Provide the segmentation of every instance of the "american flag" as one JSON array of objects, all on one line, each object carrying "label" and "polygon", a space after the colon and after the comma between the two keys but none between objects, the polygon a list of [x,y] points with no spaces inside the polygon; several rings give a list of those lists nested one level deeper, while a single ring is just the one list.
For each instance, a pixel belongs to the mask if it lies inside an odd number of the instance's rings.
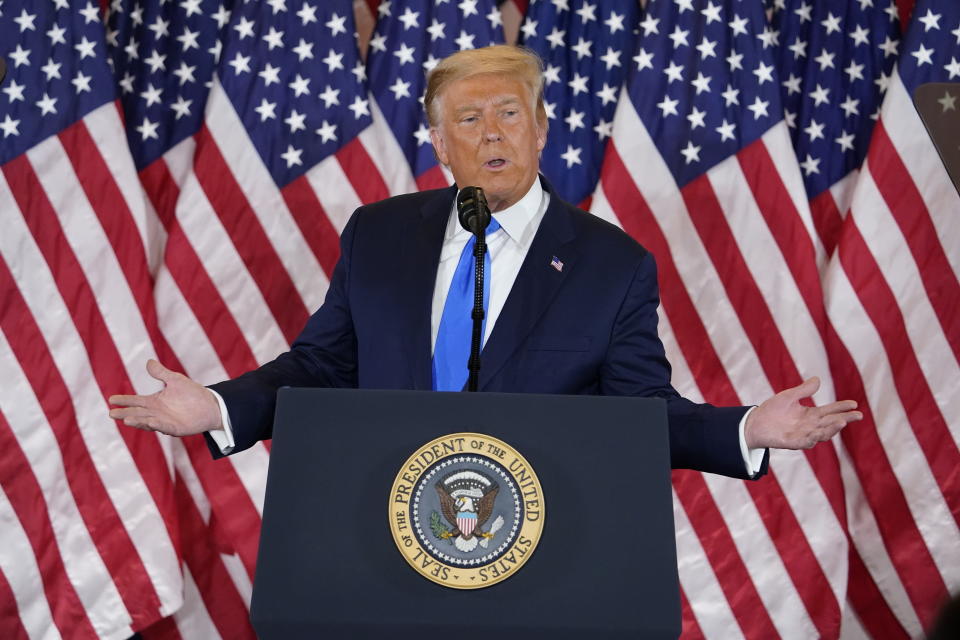
[{"label": "american flag", "polygon": [[[215,464],[200,439],[170,440],[113,425],[104,398],[119,391],[157,389],[142,367],[150,356],[205,383],[236,375],[280,353],[323,297],[345,220],[358,204],[448,180],[418,137],[424,64],[456,48],[520,36],[501,27],[492,2],[277,0],[113,0],[104,30],[97,1],[0,2],[0,49],[11,74],[0,87],[0,357],[4,373],[0,403],[0,636],[252,638],[247,617],[269,448],[263,445]],[[550,137],[568,140],[543,163],[555,184],[581,184],[590,198],[589,168],[601,176],[592,211],[620,224],[657,255],[662,287],[662,331],[680,391],[726,405],[755,402],[811,373],[825,378],[817,401],[854,396],[869,414],[833,444],[805,453],[774,453],[771,476],[753,484],[677,471],[674,500],[686,637],[903,637],[919,635],[946,593],[960,588],[957,486],[957,247],[951,220],[960,206],[908,98],[918,81],[960,79],[960,16],[955,8],[922,1],[906,38],[898,37],[884,1],[814,2],[809,23],[797,14],[804,2],[771,0],[772,22],[765,21],[763,0],[652,0],[639,16],[633,3],[539,0],[504,4],[503,16],[529,13],[522,39],[545,54],[549,102],[557,104]],[[826,154],[856,122],[855,151],[818,165],[828,183],[800,168],[807,155]],[[818,194],[837,194],[837,179],[846,196],[836,198],[833,254],[815,205]],[[386,35],[362,60],[354,36],[354,11],[380,20],[358,39]],[[883,73],[888,90],[864,167],[857,173],[875,113]],[[581,162],[564,171],[570,134],[584,135]],[[557,30],[592,41],[590,60],[577,54],[578,37],[551,46]],[[886,36],[900,40],[900,71],[881,47]],[[852,58],[875,93],[871,99],[846,70]],[[815,106],[817,83],[830,83],[829,104]],[[843,92],[851,92],[860,113],[845,119]],[[794,59],[796,37],[819,42]],[[822,118],[824,139],[800,132]],[[843,11],[839,34],[821,23]],[[583,112],[583,128],[563,121],[574,111]],[[815,61],[824,48],[836,66]]]},{"label": "american flag", "polygon": [[493,0],[468,0],[436,2],[429,0],[391,0],[380,3],[377,10],[379,19],[369,45],[368,62],[372,94],[384,126],[383,136],[394,140],[397,148],[391,156],[398,168],[407,169],[413,178],[408,190],[444,187],[452,183],[452,179],[439,164],[434,156],[423,104],[427,73],[443,58],[456,51],[503,43],[502,17]]},{"label": "american flag", "polygon": [[[765,20],[762,2],[651,1],[647,6],[625,96],[619,104],[592,211],[618,223],[655,254],[661,275],[661,334],[674,368],[674,384],[684,395],[722,405],[756,403],[812,374],[823,378],[817,402],[835,398],[824,342],[826,317],[818,270],[826,258],[818,245],[784,116],[775,56],[779,35]],[[771,475],[758,483],[743,483],[691,472],[674,473],[680,576],[685,599],[685,629],[692,635],[764,637],[838,637],[844,620],[847,573],[846,507],[836,450],[826,445],[807,452],[771,451]]]},{"label": "american flag", "polygon": [[521,43],[538,53],[544,62],[544,98],[548,119],[548,139],[541,158],[541,170],[551,181],[558,193],[569,202],[587,204],[597,184],[606,143],[612,133],[613,117],[634,48],[640,8],[637,3],[612,0],[560,2],[540,1],[531,3],[520,31]]}]

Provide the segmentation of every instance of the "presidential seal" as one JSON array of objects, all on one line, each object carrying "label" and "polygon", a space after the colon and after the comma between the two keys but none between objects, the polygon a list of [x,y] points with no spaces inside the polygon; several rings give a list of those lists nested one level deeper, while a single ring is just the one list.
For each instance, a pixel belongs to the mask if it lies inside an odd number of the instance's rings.
[{"label": "presidential seal", "polygon": [[399,471],[392,486],[388,507],[390,527],[397,547],[408,563],[424,577],[447,587],[469,589],[490,586],[513,575],[528,560],[538,543],[544,523],[544,500],[539,480],[528,462],[507,443],[487,435],[472,433],[455,433],[435,439],[414,452]]}]

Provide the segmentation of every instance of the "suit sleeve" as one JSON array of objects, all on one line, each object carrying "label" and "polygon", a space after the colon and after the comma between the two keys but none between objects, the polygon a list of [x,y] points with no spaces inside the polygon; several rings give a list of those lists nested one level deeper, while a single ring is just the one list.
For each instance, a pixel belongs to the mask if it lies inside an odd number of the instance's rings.
[{"label": "suit sleeve", "polygon": [[[659,298],[655,261],[648,251],[639,262],[613,326],[609,349],[601,373],[601,392],[610,395],[627,395],[663,398],[667,403],[672,468],[694,469],[739,478],[749,478],[740,448],[739,423],[749,407],[718,407],[708,404],[698,404],[681,397],[671,385],[671,369],[657,331]],[[766,472],[768,453],[760,470],[758,477]]]},{"label": "suit sleeve", "polygon": [[[324,303],[308,320],[306,325],[289,350],[270,362],[235,379],[215,384],[209,387],[222,396],[227,407],[235,441],[234,453],[247,449],[258,441],[272,437],[272,432],[277,390],[284,386],[307,387],[348,388],[357,386],[357,345],[350,305],[350,276],[352,255],[359,215],[355,212],[345,227],[340,239],[341,251]],[[206,435],[208,446],[215,458],[223,457],[220,448]]]}]

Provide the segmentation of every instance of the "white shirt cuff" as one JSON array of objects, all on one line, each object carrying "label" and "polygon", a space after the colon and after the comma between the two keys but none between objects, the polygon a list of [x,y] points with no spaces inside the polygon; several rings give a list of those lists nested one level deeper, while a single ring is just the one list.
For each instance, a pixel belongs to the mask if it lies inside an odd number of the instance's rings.
[{"label": "white shirt cuff", "polygon": [[[208,433],[220,450],[223,455],[228,455],[233,451],[235,444],[228,412],[223,399],[217,392],[210,390],[215,397],[219,405],[223,429],[210,430]],[[743,448],[743,427],[741,422],[741,446]]]},{"label": "white shirt cuff", "polygon": [[743,416],[739,424],[739,439],[740,449],[746,470],[750,476],[756,475],[760,470],[766,450],[764,448],[748,449],[745,440],[745,426],[749,415],[757,406],[753,406]]}]

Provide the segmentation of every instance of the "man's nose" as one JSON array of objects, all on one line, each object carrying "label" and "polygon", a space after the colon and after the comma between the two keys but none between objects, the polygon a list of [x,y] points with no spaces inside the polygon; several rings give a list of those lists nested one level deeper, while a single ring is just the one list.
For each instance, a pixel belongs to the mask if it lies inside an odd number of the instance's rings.
[{"label": "man's nose", "polygon": [[484,120],[484,139],[488,142],[500,142],[503,138],[503,134],[498,122],[493,118],[488,118]]}]

